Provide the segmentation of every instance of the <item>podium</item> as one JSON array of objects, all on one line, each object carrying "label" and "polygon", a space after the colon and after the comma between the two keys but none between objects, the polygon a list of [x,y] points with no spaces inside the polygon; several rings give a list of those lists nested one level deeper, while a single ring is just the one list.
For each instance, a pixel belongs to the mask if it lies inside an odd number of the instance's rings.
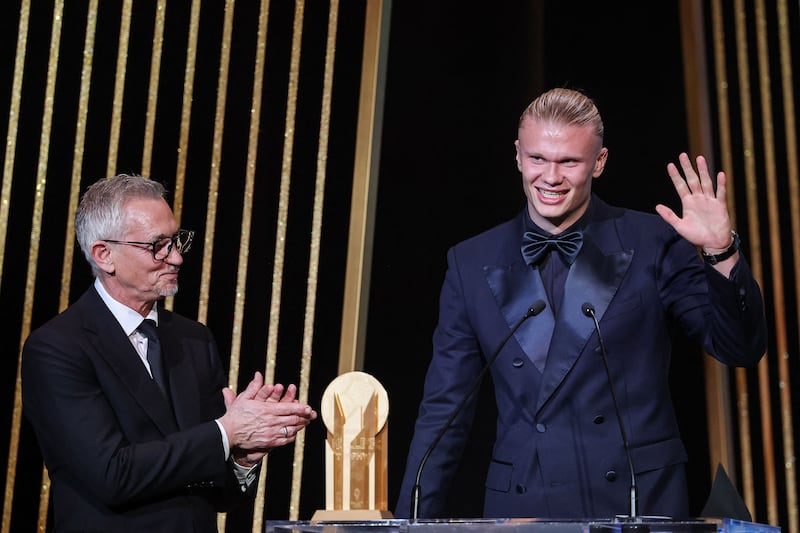
[{"label": "podium", "polygon": [[[280,521],[266,522],[265,533],[621,533],[626,522],[615,520],[551,520],[528,518],[516,519],[463,519],[411,520],[399,519],[352,521]],[[684,520],[652,519],[642,518],[636,525],[644,525],[652,533],[781,533],[779,527],[731,519],[696,519]]]}]

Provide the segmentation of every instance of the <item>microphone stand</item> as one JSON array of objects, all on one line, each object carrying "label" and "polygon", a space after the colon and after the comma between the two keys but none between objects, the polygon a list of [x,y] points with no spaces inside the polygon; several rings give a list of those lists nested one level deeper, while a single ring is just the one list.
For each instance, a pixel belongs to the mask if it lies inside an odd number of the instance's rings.
[{"label": "microphone stand", "polygon": [[622,415],[617,398],[609,366],[607,353],[596,315],[594,306],[590,303],[583,303],[582,310],[585,315],[592,318],[599,342],[603,362],[622,439],[630,474],[629,503],[629,515],[622,526],[623,533],[650,533],[649,525],[642,523],[638,515],[638,490],[635,471],[629,442],[622,419]]},{"label": "microphone stand", "polygon": [[451,425],[466,403],[469,398],[474,394],[479,387],[485,374],[498,356],[502,349],[511,337],[525,320],[540,313],[547,306],[543,300],[537,300],[529,307],[524,315],[516,322],[480,371],[467,394],[462,399],[449,418],[427,449],[421,460],[416,473],[415,483],[412,490],[412,509],[411,518],[414,520],[418,519],[421,489],[421,476],[425,465],[432,452]]}]

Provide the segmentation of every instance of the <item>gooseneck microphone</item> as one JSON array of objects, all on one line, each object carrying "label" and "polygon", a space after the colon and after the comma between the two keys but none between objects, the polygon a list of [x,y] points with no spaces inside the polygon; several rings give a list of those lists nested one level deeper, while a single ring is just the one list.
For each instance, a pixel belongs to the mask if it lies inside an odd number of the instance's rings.
[{"label": "gooseneck microphone", "polygon": [[[630,473],[629,508],[629,517],[631,521],[637,521],[638,515],[638,490],[630,446],[623,422],[622,415],[615,390],[609,366],[607,353],[601,333],[594,306],[589,302],[581,304],[582,312],[593,320],[595,330],[597,334],[605,370],[622,439]],[[637,531],[644,531],[649,530],[649,526],[643,529],[639,528],[634,529]]]},{"label": "gooseneck microphone", "polygon": [[526,320],[530,317],[537,315],[545,309],[546,305],[542,299],[536,301],[529,307],[525,313],[512,327],[480,371],[467,394],[462,399],[446,422],[427,449],[421,460],[416,473],[415,484],[413,488],[411,504],[412,508],[411,518],[415,520],[418,519],[421,490],[421,478],[424,467],[429,457],[436,446],[449,428],[468,400],[476,391],[479,387],[485,374],[488,370],[510,338],[522,324]]}]

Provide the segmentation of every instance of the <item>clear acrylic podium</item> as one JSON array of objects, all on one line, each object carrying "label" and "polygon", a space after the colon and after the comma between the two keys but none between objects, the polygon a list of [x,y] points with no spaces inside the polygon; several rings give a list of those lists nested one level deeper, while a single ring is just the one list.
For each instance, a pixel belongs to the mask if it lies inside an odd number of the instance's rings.
[{"label": "clear acrylic podium", "polygon": [[643,517],[634,523],[621,520],[565,520],[523,519],[470,519],[414,520],[396,519],[334,522],[330,521],[311,522],[307,521],[274,521],[266,523],[265,533],[622,533],[632,526],[636,532],[647,531],[651,533],[781,533],[779,527],[730,519],[707,518],[686,520],[650,519]]}]

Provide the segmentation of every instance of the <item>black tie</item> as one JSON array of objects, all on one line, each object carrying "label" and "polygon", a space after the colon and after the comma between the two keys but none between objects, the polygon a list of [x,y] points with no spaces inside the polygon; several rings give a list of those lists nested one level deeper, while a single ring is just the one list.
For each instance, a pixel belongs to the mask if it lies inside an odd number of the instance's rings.
[{"label": "black tie", "polygon": [[168,389],[159,339],[157,333],[155,320],[145,318],[138,328],[139,331],[148,338],[147,358],[153,378],[166,398],[169,399]]},{"label": "black tie", "polygon": [[567,265],[571,265],[580,250],[582,243],[582,231],[573,231],[565,234],[554,236],[547,236],[531,231],[527,231],[524,235],[521,250],[526,263],[530,265],[536,265],[543,259],[550,250],[557,250],[561,255]]}]

